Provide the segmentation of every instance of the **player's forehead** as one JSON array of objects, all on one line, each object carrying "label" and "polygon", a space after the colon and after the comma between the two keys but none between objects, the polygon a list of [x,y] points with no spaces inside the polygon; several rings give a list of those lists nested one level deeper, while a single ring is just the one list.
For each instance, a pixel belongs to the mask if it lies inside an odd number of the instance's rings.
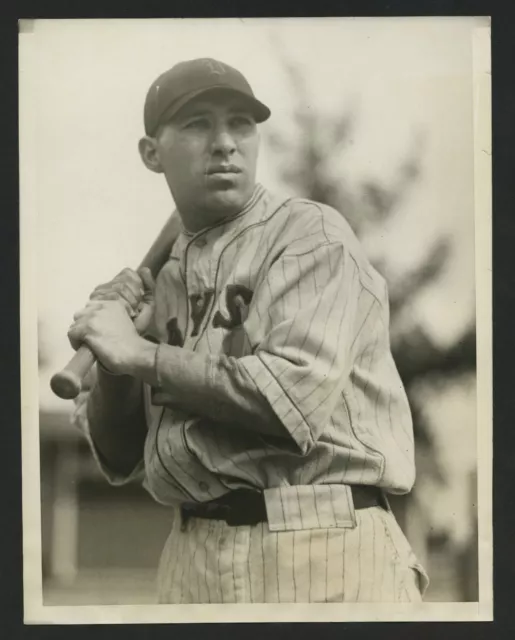
[{"label": "player's forehead", "polygon": [[224,90],[215,90],[201,94],[185,104],[175,115],[173,120],[181,120],[196,115],[208,114],[217,115],[222,115],[236,113],[245,114],[253,119],[253,111],[248,101],[242,96],[236,93]]}]

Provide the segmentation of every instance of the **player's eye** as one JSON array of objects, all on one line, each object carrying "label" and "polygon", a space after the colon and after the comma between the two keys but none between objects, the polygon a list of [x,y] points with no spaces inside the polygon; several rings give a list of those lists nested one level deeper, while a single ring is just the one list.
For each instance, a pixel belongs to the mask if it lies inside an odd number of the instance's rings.
[{"label": "player's eye", "polygon": [[200,117],[202,118],[194,118],[184,123],[183,128],[191,130],[207,130],[210,126],[210,122],[208,118]]},{"label": "player's eye", "polygon": [[251,116],[243,115],[234,115],[230,121],[232,126],[238,128],[249,128],[253,126],[254,122],[253,118]]}]

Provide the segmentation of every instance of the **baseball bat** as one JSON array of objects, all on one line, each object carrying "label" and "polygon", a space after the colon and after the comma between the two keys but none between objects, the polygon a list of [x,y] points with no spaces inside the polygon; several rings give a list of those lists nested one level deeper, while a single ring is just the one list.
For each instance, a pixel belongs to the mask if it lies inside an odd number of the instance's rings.
[{"label": "baseball bat", "polygon": [[[96,357],[87,345],[83,343],[65,367],[51,378],[50,385],[54,393],[62,399],[73,399],[80,393],[83,379],[96,361]],[[148,267],[155,278],[168,258],[173,245],[180,232],[180,222],[178,214],[172,214],[141,262],[139,268]]]}]

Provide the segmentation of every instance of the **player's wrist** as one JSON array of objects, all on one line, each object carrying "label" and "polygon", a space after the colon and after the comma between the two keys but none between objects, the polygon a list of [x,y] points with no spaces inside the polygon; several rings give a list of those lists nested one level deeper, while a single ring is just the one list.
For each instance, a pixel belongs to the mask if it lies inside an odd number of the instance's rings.
[{"label": "player's wrist", "polygon": [[138,337],[135,342],[133,347],[131,356],[126,367],[126,373],[143,381],[153,386],[157,385],[157,377],[155,364],[158,345],[143,338]]}]

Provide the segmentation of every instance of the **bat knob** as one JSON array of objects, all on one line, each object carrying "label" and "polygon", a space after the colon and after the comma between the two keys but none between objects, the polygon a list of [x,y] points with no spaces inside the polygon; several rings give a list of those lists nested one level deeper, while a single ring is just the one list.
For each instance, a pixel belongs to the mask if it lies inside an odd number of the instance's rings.
[{"label": "bat knob", "polygon": [[82,381],[95,362],[95,356],[85,344],[81,345],[65,368],[53,376],[50,382],[50,386],[56,395],[63,399],[72,399],[78,396],[82,387]]},{"label": "bat knob", "polygon": [[74,373],[65,369],[65,370],[55,374],[51,379],[50,384],[52,391],[59,397],[63,399],[73,399],[77,397],[81,390],[81,386],[82,386],[80,377]]}]

